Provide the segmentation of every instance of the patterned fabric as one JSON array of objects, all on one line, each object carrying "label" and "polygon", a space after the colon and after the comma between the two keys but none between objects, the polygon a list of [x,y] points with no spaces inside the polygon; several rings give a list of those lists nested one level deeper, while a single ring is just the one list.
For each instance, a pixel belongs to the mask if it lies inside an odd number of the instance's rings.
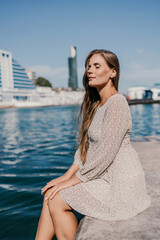
[{"label": "patterned fabric", "polygon": [[113,221],[127,219],[134,216],[148,208],[151,203],[151,197],[148,195],[145,180],[145,174],[141,165],[138,154],[132,146],[130,140],[130,133],[132,129],[132,121],[130,109],[126,99],[122,94],[118,93],[113,95],[112,95],[102,107],[98,107],[90,126],[88,132],[89,146],[86,163],[83,165],[81,161],[78,148],[75,154],[73,163],[79,165],[79,169],[76,173],[76,175],[82,182],[69,188],[61,190],[60,194],[63,200],[74,209],[82,214],[104,220],[111,220]]}]

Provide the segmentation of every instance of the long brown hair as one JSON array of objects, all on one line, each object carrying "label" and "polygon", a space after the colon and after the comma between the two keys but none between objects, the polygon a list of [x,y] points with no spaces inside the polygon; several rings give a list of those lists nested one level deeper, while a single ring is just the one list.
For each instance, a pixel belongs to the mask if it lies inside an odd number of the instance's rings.
[{"label": "long brown hair", "polygon": [[[80,149],[80,157],[83,164],[83,166],[87,159],[87,154],[89,145],[88,138],[88,129],[92,121],[93,117],[100,102],[100,97],[98,92],[96,88],[92,87],[90,87],[88,83],[87,72],[87,66],[91,57],[96,54],[100,54],[103,57],[107,64],[112,70],[113,67],[116,71],[116,75],[112,80],[113,85],[118,92],[118,86],[120,71],[119,61],[116,55],[112,52],[107,50],[101,49],[100,50],[96,49],[96,50],[91,51],[88,55],[85,61],[85,71],[83,77],[83,85],[85,89],[85,92],[81,106],[80,111],[78,118],[79,124],[81,124],[78,136],[79,147]],[[80,123],[80,118],[82,114],[83,112],[83,117],[81,122]]]}]

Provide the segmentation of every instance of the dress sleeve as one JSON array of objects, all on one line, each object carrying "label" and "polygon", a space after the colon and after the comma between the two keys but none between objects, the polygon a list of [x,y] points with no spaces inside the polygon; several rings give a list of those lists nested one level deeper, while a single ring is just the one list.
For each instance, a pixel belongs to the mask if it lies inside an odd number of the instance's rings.
[{"label": "dress sleeve", "polygon": [[128,129],[128,109],[129,107],[127,101],[123,96],[123,98],[119,97],[121,98],[113,98],[110,102],[106,109],[106,112],[105,112],[102,126],[101,133],[98,143],[93,147],[92,147],[91,151],[88,151],[87,160],[84,165],[81,166],[77,172],[76,175],[82,182],[85,182],[101,177],[99,176],[103,174],[113,161],[120,148],[120,146],[126,133]]},{"label": "dress sleeve", "polygon": [[79,152],[80,149],[78,148],[75,153],[74,158],[74,159],[73,163],[79,166],[83,165],[82,164],[82,163]]}]

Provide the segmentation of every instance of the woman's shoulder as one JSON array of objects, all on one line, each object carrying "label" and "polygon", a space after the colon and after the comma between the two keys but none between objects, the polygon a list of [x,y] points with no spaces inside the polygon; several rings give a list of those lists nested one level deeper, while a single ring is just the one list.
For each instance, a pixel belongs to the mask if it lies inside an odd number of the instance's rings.
[{"label": "woman's shoulder", "polygon": [[126,98],[123,94],[119,93],[113,95],[108,99],[108,103],[113,103],[111,104],[115,103],[119,105],[122,104],[126,104],[127,103],[128,105],[128,102]]},{"label": "woman's shoulder", "polygon": [[96,109],[100,110],[104,110],[105,111],[109,108],[115,107],[114,106],[119,108],[121,106],[127,106],[128,104],[128,103],[125,96],[124,95],[120,93],[115,93],[117,94],[112,95],[102,107],[97,106],[99,107]]},{"label": "woman's shoulder", "polygon": [[109,98],[113,98],[113,97],[122,99],[126,99],[126,97],[121,93],[117,93],[113,95]]},{"label": "woman's shoulder", "polygon": [[111,114],[109,113],[113,114],[113,112],[123,113],[126,112],[128,114],[130,114],[130,110],[128,102],[126,98],[123,94],[118,93],[118,94],[113,95],[109,98],[108,103],[108,105],[106,109],[106,113]]}]

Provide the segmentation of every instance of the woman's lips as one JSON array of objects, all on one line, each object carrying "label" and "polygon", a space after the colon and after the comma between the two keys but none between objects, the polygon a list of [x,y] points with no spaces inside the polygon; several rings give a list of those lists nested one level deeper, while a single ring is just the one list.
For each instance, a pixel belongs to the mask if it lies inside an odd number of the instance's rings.
[{"label": "woman's lips", "polygon": [[89,77],[88,79],[90,80],[96,78],[94,77]]}]

